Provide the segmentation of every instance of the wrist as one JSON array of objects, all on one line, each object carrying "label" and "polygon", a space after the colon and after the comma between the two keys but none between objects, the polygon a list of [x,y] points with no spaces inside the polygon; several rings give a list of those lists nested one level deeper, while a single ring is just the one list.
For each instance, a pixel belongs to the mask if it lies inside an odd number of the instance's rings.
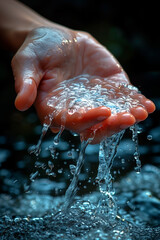
[{"label": "wrist", "polygon": [[29,32],[30,32],[34,29],[40,27],[51,27],[56,28],[62,30],[69,31],[69,29],[57,24],[55,24],[46,19],[28,7],[21,3],[15,0],[6,0],[4,1],[0,1],[0,41],[1,39],[3,45],[5,45],[12,50],[17,51],[19,48],[23,43]]},{"label": "wrist", "polygon": [[0,40],[2,44],[14,51],[17,51],[18,49],[23,43],[25,39],[29,32],[36,28],[41,27],[48,27],[53,25],[55,25],[28,7],[21,3],[17,1],[13,0],[6,0],[4,1],[0,1]]},{"label": "wrist", "polygon": [[27,36],[33,29],[44,26],[48,26],[49,24],[50,23],[46,20],[40,18],[38,19],[30,19],[24,18],[22,22],[17,24],[11,25],[5,27],[3,32],[5,37],[4,39],[5,43],[11,50],[16,51],[18,50],[23,43]]}]

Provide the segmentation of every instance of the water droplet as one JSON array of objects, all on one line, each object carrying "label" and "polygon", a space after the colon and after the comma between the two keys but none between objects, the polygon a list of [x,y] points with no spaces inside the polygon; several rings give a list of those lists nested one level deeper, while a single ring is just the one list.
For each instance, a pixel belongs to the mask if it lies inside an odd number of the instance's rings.
[{"label": "water droplet", "polygon": [[53,141],[54,145],[58,145],[59,143],[59,138],[57,138],[55,137]]},{"label": "water droplet", "polygon": [[26,184],[24,184],[24,191],[27,192],[29,191],[30,186]]},{"label": "water droplet", "polygon": [[125,163],[125,159],[122,158],[121,161],[122,165],[123,164]]},{"label": "water droplet", "polygon": [[52,171],[53,167],[54,169],[54,165],[52,161],[48,161],[48,165]]},{"label": "water droplet", "polygon": [[36,172],[31,174],[30,176],[30,180],[33,181],[34,181],[37,176],[38,176],[39,172],[37,170]]},{"label": "water droplet", "polygon": [[51,172],[47,174],[48,176],[52,177],[56,177],[56,174],[53,172]]},{"label": "water droplet", "polygon": [[69,164],[70,171],[72,175],[74,175],[76,170],[76,166],[72,164],[70,166]]},{"label": "water droplet", "polygon": [[91,178],[89,178],[88,183],[91,183],[92,182]]},{"label": "water droplet", "polygon": [[40,153],[41,149],[39,145],[38,143],[38,145],[34,145],[30,147],[29,148],[28,150],[29,154],[34,154],[38,157]]},{"label": "water droplet", "polygon": [[99,182],[99,178],[97,176],[95,179],[95,183],[98,183]]},{"label": "water droplet", "polygon": [[138,166],[134,167],[134,168],[137,174],[139,174],[141,169],[139,166]]},{"label": "water droplet", "polygon": [[68,113],[69,115],[73,115],[74,114],[76,110],[74,109],[68,109]]},{"label": "water droplet", "polygon": [[38,161],[35,162],[35,167],[38,168],[46,169],[44,168],[46,168],[46,164]]},{"label": "water droplet", "polygon": [[148,141],[152,140],[152,135],[148,135],[147,138],[147,140],[150,140]]},{"label": "water droplet", "polygon": [[59,169],[58,168],[58,173],[61,174],[62,174],[63,170],[63,168]]},{"label": "water droplet", "polygon": [[70,157],[71,159],[72,155],[72,151],[68,151],[68,154],[67,152],[68,157]]},{"label": "water droplet", "polygon": [[56,149],[54,145],[50,145],[48,148],[48,149],[50,152],[52,159],[55,159],[56,155]]},{"label": "water droplet", "polygon": [[50,175],[52,172],[52,170],[50,169],[46,169],[46,175]]},{"label": "water droplet", "polygon": [[65,127],[62,125],[61,126],[60,130],[54,138],[53,142],[56,147],[59,143],[61,135]]}]

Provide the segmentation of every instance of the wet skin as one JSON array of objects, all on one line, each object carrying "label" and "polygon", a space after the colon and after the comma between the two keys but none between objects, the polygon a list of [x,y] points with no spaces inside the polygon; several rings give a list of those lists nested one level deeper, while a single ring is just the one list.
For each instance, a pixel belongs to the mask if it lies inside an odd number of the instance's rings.
[{"label": "wet skin", "polygon": [[[41,27],[34,30],[30,33],[12,60],[12,67],[15,79],[15,86],[17,93],[15,104],[16,108],[22,111],[26,110],[33,104],[34,104],[39,117],[42,123],[46,122],[49,123],[49,120],[46,116],[53,113],[54,107],[50,108],[47,104],[48,99],[53,95],[52,91],[58,89],[58,84],[65,80],[84,74],[88,74],[92,76],[99,76],[104,78],[104,86],[105,84],[106,78],[113,78],[115,82],[127,84],[130,84],[128,77],[118,62],[108,50],[87,33],[74,31],[66,29],[46,28]],[[67,109],[64,109],[55,116],[51,124],[51,129],[53,132],[57,132],[63,122],[64,111],[65,113],[65,128],[81,134],[82,138],[86,139],[93,136],[93,132],[95,134],[93,144],[98,143],[104,138],[131,126],[135,123],[145,120],[150,112],[151,114],[155,109],[154,103],[138,92],[132,94],[132,99],[137,99],[139,103],[137,107],[132,108],[127,112],[123,112],[115,114],[111,114],[111,110],[104,106],[79,113],[77,112],[71,115],[67,113]],[[123,89],[120,88],[116,94],[123,93]]]}]

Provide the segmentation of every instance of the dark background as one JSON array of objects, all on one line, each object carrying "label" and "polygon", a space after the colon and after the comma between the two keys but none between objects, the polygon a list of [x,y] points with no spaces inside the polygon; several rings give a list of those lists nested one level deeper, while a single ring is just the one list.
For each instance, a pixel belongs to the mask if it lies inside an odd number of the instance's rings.
[{"label": "dark background", "polygon": [[[92,34],[97,40],[108,48],[119,61],[129,76],[132,83],[138,87],[146,97],[153,99],[157,106],[157,111],[148,118],[143,124],[145,132],[140,139],[140,144],[147,144],[149,150],[142,160],[142,162],[147,162],[152,161],[153,164],[157,165],[160,157],[160,146],[158,140],[153,138],[151,142],[146,142],[146,137],[150,130],[158,127],[160,122],[160,116],[159,112],[160,104],[159,94],[160,66],[160,43],[158,2],[156,7],[154,2],[147,1],[142,6],[134,1],[125,1],[125,5],[120,1],[116,2],[112,1],[70,0],[60,0],[56,1],[50,0],[41,1],[35,0],[22,1],[40,14],[54,22],[64,25],[73,29],[86,31]],[[0,118],[0,153],[1,165],[3,169],[11,169],[15,171],[19,168],[21,172],[29,174],[30,170],[26,170],[25,164],[17,165],[22,159],[27,162],[30,157],[26,154],[28,145],[34,143],[38,140],[40,132],[39,121],[35,113],[34,108],[22,113],[17,111],[14,106],[15,93],[14,88],[14,81],[10,64],[12,57],[14,54],[1,46],[0,51],[0,107],[1,111]],[[155,152],[150,148],[156,144],[158,150]]]}]

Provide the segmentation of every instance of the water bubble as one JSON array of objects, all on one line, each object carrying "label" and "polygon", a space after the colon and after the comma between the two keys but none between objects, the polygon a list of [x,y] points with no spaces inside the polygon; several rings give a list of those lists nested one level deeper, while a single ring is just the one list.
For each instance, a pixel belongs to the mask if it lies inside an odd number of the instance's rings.
[{"label": "water bubble", "polygon": [[150,140],[148,141],[152,140],[152,135],[148,135],[147,138],[147,140]]}]

